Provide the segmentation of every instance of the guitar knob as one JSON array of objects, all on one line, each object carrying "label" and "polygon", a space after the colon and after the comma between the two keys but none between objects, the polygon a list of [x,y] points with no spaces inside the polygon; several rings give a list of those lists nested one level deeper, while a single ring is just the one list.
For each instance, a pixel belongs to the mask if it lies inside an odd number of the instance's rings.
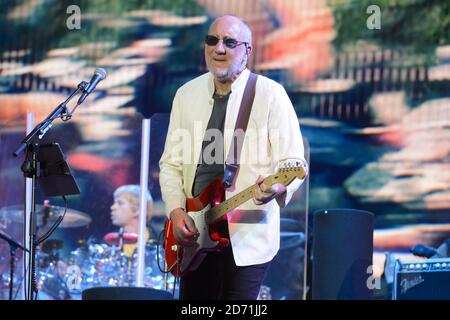
[{"label": "guitar knob", "polygon": [[172,245],[171,248],[172,251],[177,251],[178,250],[178,246],[176,245]]}]

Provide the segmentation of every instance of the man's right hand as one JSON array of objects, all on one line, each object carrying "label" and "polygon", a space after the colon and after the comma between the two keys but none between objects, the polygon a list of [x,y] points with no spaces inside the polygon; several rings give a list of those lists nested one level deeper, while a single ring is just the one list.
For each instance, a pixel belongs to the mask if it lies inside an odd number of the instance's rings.
[{"label": "man's right hand", "polygon": [[173,231],[175,238],[180,245],[185,246],[192,246],[195,244],[199,234],[197,229],[192,218],[181,208],[178,208],[173,210],[170,214],[170,218],[172,222],[173,227]]}]

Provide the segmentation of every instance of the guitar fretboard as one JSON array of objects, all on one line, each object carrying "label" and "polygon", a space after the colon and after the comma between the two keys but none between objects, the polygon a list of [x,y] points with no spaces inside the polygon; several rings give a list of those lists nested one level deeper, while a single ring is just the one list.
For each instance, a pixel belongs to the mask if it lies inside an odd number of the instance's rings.
[{"label": "guitar fretboard", "polygon": [[[209,211],[206,216],[206,223],[210,224],[220,218],[224,215],[231,211],[252,198],[254,194],[254,189],[258,187],[258,185],[254,184],[216,206]],[[279,175],[273,175],[265,179],[265,183],[271,186],[272,185],[278,182]]]}]

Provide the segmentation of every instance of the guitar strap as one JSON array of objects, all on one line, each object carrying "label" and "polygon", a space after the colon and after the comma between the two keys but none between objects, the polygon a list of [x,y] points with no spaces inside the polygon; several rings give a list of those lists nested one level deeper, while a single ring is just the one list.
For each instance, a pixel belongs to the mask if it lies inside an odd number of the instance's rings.
[{"label": "guitar strap", "polygon": [[240,106],[238,116],[236,121],[235,128],[227,158],[225,162],[225,167],[223,183],[223,187],[226,189],[232,186],[234,183],[236,175],[239,169],[239,161],[241,152],[250,114],[254,100],[256,83],[258,75],[254,73],[250,73],[249,77],[246,84]]}]

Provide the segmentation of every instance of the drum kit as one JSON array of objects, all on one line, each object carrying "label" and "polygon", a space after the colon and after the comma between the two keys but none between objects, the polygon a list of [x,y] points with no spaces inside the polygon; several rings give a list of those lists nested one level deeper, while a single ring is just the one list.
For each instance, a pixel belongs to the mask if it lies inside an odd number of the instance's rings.
[{"label": "drum kit", "polygon": [[[136,253],[128,257],[122,250],[124,244],[136,244],[138,239],[137,234],[127,233],[109,233],[103,238],[104,242],[100,243],[91,239],[79,242],[79,246],[66,257],[61,254],[64,245],[63,241],[56,239],[49,239],[42,243],[36,251],[36,281],[39,294],[37,299],[54,300],[79,300],[84,290],[96,287],[130,287],[135,286],[137,259]],[[164,257],[162,249],[158,250],[158,243],[152,239],[145,244],[144,287],[163,290],[172,290],[174,281],[173,276],[164,273]],[[64,212],[64,208],[56,206],[37,206],[36,211],[38,223],[38,227],[49,226]],[[67,209],[64,220],[59,226],[63,228],[72,228],[86,226],[92,221],[89,215],[72,209]],[[0,217],[3,221],[7,221],[23,223],[23,206],[18,205],[0,209]],[[9,279],[6,268],[1,275],[2,281],[0,285],[5,292],[8,285]],[[21,281],[20,277],[22,264],[17,264],[16,273],[14,280],[15,286],[19,286]]]},{"label": "drum kit", "polygon": [[[124,253],[123,246],[137,244],[139,235],[132,233],[111,232],[105,235],[101,243],[91,238],[79,241],[76,249],[69,252],[68,256],[62,254],[64,247],[64,241],[56,239],[48,239],[39,246],[36,252],[36,276],[39,300],[81,300],[83,291],[88,289],[110,287],[119,289],[125,287],[136,287],[136,273],[138,260],[136,251],[130,256]],[[175,282],[172,273],[164,273],[164,251],[155,240],[148,240],[145,247],[144,282],[144,287],[159,290],[172,291]],[[302,245],[305,240],[304,233],[299,231],[301,226],[294,219],[281,219],[281,251]],[[51,205],[37,205],[36,212],[39,231],[49,228],[58,218],[64,212],[65,208]],[[0,231],[7,230],[7,226],[12,224],[19,225],[23,222],[23,206],[18,205],[0,209]],[[68,208],[60,227],[65,228],[86,227],[91,221],[90,216],[82,212]],[[8,286],[10,282],[8,254],[4,249],[0,257],[0,299],[8,299]],[[20,299],[19,293],[21,283],[22,265],[17,260],[14,277],[15,293],[14,297]],[[261,291],[259,299],[270,299],[270,287],[269,291]]]}]

